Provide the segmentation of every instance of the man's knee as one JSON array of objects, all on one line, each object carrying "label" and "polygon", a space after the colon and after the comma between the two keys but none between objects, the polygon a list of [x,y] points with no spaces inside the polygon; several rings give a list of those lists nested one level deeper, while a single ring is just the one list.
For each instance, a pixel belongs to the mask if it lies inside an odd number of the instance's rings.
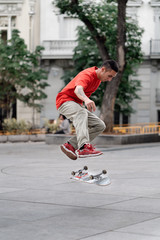
[{"label": "man's knee", "polygon": [[106,127],[105,123],[101,120],[102,124],[102,133],[106,128]]},{"label": "man's knee", "polygon": [[99,126],[98,124],[99,131],[103,132],[106,128],[106,126],[104,122],[100,119],[99,120]]}]

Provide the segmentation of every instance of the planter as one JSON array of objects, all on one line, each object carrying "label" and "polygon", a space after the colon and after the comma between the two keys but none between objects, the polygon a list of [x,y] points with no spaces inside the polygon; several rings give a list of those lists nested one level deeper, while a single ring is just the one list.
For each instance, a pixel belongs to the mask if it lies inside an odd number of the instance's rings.
[{"label": "planter", "polygon": [[72,137],[73,137],[73,135],[59,134],[46,134],[46,144],[53,144],[58,145],[62,144],[66,142]]},{"label": "planter", "polygon": [[29,140],[29,135],[8,135],[8,141],[11,142],[28,142]]},{"label": "planter", "polygon": [[8,137],[4,135],[0,135],[0,143],[4,143],[8,141]]},{"label": "planter", "polygon": [[33,135],[29,135],[29,140],[33,142],[38,142],[45,141],[45,137],[46,138],[45,134],[35,134]]},{"label": "planter", "polygon": [[[105,147],[109,145],[119,145],[130,144],[149,143],[156,142],[160,142],[160,135],[158,134],[138,134],[120,135],[108,135],[103,134],[96,137],[92,143],[96,145],[101,147]],[[46,144],[54,144],[59,145],[64,143],[68,141],[69,139],[70,138],[74,136],[72,135],[68,136],[70,135],[60,134],[46,134]]]}]

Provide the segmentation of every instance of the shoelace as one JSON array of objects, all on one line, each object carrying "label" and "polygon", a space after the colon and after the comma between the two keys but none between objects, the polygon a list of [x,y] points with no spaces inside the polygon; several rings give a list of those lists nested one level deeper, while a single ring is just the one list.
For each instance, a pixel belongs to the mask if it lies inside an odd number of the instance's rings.
[{"label": "shoelace", "polygon": [[85,144],[88,149],[93,150],[96,148],[94,147],[95,145],[94,146],[91,144]]},{"label": "shoelace", "polygon": [[75,151],[74,147],[70,144],[68,143],[66,143],[66,148],[68,145],[70,149],[71,148],[72,151]]}]

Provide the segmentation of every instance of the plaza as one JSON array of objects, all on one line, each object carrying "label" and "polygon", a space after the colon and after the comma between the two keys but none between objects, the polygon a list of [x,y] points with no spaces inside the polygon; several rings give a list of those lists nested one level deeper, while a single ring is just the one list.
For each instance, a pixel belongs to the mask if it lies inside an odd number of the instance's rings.
[{"label": "plaza", "polygon": [[[36,143],[30,142],[25,143],[8,143],[0,144],[0,239],[3,240],[64,240],[107,240],[156,240],[160,239],[160,172],[160,143],[107,146],[99,149],[103,151],[103,155],[93,158],[80,159],[73,161],[67,158],[60,150],[59,146],[55,145],[48,145],[43,142]],[[104,187],[74,181],[70,179],[71,171],[79,169],[87,165],[90,171],[100,171],[106,168],[112,183],[108,186]]]}]

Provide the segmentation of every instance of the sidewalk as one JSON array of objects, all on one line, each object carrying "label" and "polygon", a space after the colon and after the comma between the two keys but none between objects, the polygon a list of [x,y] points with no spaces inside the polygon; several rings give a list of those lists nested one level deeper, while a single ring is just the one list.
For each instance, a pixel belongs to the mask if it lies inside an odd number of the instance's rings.
[{"label": "sidewalk", "polygon": [[[39,143],[10,143],[0,144],[0,240],[78,240],[82,239],[87,240],[160,240],[160,143],[124,146],[110,146],[101,150],[105,153],[98,157],[73,161],[69,159],[61,152],[59,147],[55,145],[48,145],[43,142]],[[107,169],[112,182],[110,186],[104,187],[77,182],[70,179],[70,174],[72,170],[76,170],[81,168],[86,165],[92,171]]]}]

